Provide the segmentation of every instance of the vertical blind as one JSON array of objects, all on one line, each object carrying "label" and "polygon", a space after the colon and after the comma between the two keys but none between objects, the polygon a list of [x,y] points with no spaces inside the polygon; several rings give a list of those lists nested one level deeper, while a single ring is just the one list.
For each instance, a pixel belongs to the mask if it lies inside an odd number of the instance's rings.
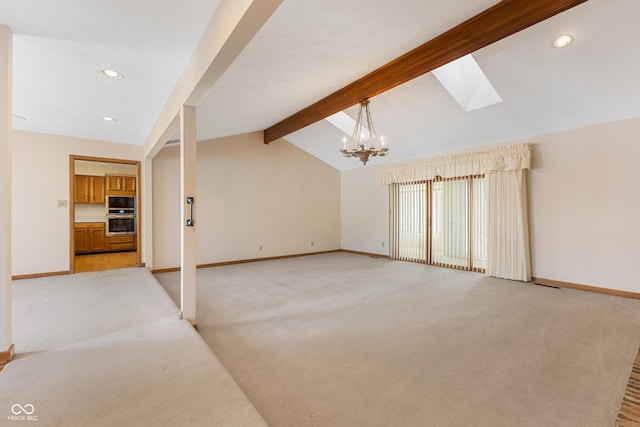
[{"label": "vertical blind", "polygon": [[430,180],[410,183],[397,183],[390,185],[391,217],[391,257],[397,259],[449,267],[483,272],[486,267],[486,206],[483,175],[479,176]]},{"label": "vertical blind", "polygon": [[493,276],[507,279],[525,281],[531,280],[531,266],[530,262],[527,205],[526,171],[520,170],[505,171],[488,173],[487,186],[489,190],[487,201],[489,216],[487,237],[488,258],[487,273]]},{"label": "vertical blind", "polygon": [[473,176],[472,183],[471,224],[472,234],[471,243],[472,254],[471,258],[473,271],[484,272],[487,267],[487,197],[485,189],[485,178],[482,176]]},{"label": "vertical blind", "polygon": [[426,252],[427,225],[426,216],[426,182],[417,182],[390,186],[391,192],[390,199],[392,203],[392,222],[391,226],[392,234],[392,257],[398,259],[417,262],[426,262]]}]

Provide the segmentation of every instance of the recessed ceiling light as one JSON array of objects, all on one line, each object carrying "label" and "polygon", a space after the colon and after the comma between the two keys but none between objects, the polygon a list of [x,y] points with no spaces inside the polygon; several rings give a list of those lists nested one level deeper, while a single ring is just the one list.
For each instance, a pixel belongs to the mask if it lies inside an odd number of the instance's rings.
[{"label": "recessed ceiling light", "polygon": [[558,37],[553,41],[553,46],[557,48],[560,48],[565,47],[571,43],[573,39],[571,35],[566,34]]},{"label": "recessed ceiling light", "polygon": [[104,69],[100,71],[102,75],[108,78],[115,79],[121,79],[125,76],[123,74],[115,70],[111,69]]},{"label": "recessed ceiling light", "polygon": [[112,117],[108,116],[101,116],[101,118],[103,121],[110,122],[114,122],[117,120]]}]

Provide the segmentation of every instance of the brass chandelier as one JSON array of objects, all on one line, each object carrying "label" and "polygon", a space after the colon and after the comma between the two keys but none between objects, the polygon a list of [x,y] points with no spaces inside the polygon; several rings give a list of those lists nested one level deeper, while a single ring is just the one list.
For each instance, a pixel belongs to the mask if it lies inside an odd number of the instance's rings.
[{"label": "brass chandelier", "polygon": [[[355,125],[350,141],[345,136],[343,139],[343,145],[339,151],[346,157],[357,157],[365,166],[370,157],[378,156],[383,157],[387,155],[388,149],[383,138],[376,135],[371,117],[369,106],[370,100],[365,97],[360,103]],[[363,118],[363,110],[364,112],[364,121]],[[369,145],[366,144],[369,140]]]}]

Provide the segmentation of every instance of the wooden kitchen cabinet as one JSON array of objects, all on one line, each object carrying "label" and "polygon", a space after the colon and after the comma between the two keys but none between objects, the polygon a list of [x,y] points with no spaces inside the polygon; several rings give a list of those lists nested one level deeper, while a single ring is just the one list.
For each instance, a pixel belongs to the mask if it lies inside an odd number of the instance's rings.
[{"label": "wooden kitchen cabinet", "polygon": [[117,235],[115,236],[107,236],[107,250],[111,252],[124,251],[128,251],[135,250],[137,246],[137,235]]},{"label": "wooden kitchen cabinet", "polygon": [[115,195],[136,196],[136,177],[129,175],[114,175],[108,174],[105,176],[106,186],[106,195]]},{"label": "wooden kitchen cabinet", "polygon": [[107,236],[105,232],[105,223],[101,222],[87,222],[85,223],[76,223],[74,233],[74,250],[76,254],[90,253],[132,251],[137,249],[137,235],[121,235]]},{"label": "wooden kitchen cabinet", "polygon": [[86,223],[76,223],[74,233],[74,247],[75,253],[81,253],[102,252],[106,250],[106,246],[105,223],[101,222],[88,222]]},{"label": "wooden kitchen cabinet", "polygon": [[77,175],[75,177],[75,191],[74,202],[82,204],[105,204],[105,178],[101,176]]}]

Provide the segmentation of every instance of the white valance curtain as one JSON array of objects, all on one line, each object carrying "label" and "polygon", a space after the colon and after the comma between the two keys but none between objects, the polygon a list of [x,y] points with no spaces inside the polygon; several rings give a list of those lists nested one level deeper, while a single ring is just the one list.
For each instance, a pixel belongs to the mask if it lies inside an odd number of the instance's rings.
[{"label": "white valance curtain", "polygon": [[501,147],[473,153],[467,153],[395,165],[383,170],[381,180],[383,184],[401,183],[431,180],[437,177],[452,178],[484,174],[488,180],[485,190],[487,213],[486,225],[487,229],[487,274],[497,277],[515,280],[527,281],[531,280],[526,174],[525,170],[531,167],[532,144],[524,144]]},{"label": "white valance curtain", "polygon": [[531,160],[532,144],[521,144],[501,147],[478,152],[460,154],[394,165],[383,169],[381,180],[381,184],[404,183],[431,180],[438,176],[445,178],[452,178],[485,174],[496,171],[502,171],[530,169]]}]

